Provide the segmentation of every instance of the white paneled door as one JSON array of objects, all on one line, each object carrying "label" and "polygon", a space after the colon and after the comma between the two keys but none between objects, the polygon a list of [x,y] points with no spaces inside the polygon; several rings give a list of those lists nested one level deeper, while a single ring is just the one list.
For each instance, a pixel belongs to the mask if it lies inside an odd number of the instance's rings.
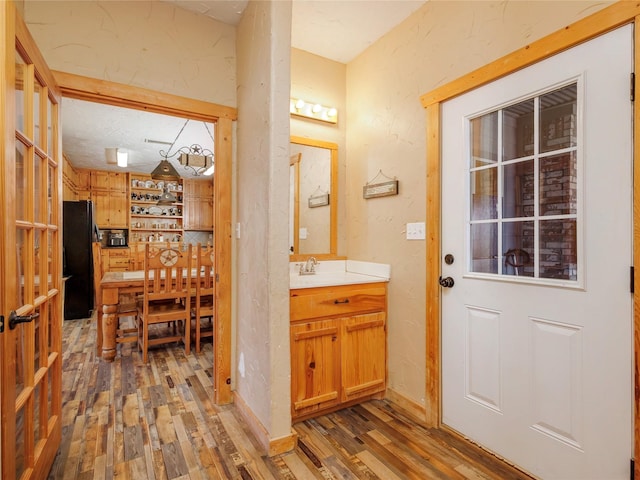
[{"label": "white paneled door", "polygon": [[541,479],[629,479],[629,460],[632,456],[632,295],[629,290],[632,247],[632,107],[629,88],[633,56],[633,29],[628,25],[442,104],[442,113],[442,379],[442,415],[445,424]]}]

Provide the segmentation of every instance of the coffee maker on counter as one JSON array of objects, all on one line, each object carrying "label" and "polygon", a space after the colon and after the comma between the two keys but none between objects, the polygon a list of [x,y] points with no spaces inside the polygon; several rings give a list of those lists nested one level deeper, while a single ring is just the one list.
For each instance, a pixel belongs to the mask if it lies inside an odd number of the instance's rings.
[{"label": "coffee maker on counter", "polygon": [[127,247],[128,244],[127,239],[127,230],[111,230],[106,232],[107,236],[106,247],[116,248],[119,247]]}]

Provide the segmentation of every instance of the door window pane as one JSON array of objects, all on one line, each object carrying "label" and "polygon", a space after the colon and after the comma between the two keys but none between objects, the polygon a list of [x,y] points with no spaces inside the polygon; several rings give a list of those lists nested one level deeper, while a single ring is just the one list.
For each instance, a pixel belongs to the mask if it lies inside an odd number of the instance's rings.
[{"label": "door window pane", "polygon": [[509,218],[533,217],[535,215],[534,164],[534,160],[528,160],[515,163],[508,164],[503,167],[503,218]]},{"label": "door window pane", "polygon": [[25,102],[24,91],[25,87],[26,65],[20,54],[16,52],[15,56],[16,76],[15,82],[16,122],[16,129],[20,131],[24,131],[25,111]]},{"label": "door window pane", "polygon": [[503,261],[503,267],[502,274],[507,275],[533,277],[535,273],[534,265],[535,229],[534,222],[530,221],[524,222],[503,222],[502,237]]},{"label": "door window pane", "polygon": [[42,132],[40,114],[40,107],[42,87],[38,80],[36,79],[34,87],[33,109],[34,133],[33,139],[35,146],[42,147],[41,136]]},{"label": "door window pane", "polygon": [[471,197],[472,201],[471,208],[471,219],[476,220],[497,219],[497,213],[498,189],[497,168],[491,168],[471,172]]},{"label": "door window pane", "polygon": [[498,142],[497,138],[498,124],[498,112],[493,112],[486,115],[471,120],[471,144],[472,166],[478,167],[497,162],[498,152]]},{"label": "door window pane", "polygon": [[54,107],[51,99],[47,98],[47,116],[46,114],[47,122],[47,152],[50,157],[54,157],[54,137],[53,122],[52,122]]},{"label": "door window pane", "polygon": [[498,273],[497,238],[498,225],[494,223],[471,224],[470,236],[471,246],[471,267],[473,272],[484,273]]},{"label": "door window pane", "polygon": [[503,112],[503,160],[506,161],[527,156],[534,155],[534,99],[529,99],[525,101],[505,108]]},{"label": "door window pane", "polygon": [[540,278],[568,280],[577,280],[577,231],[575,219],[562,219],[560,220],[546,220],[540,222]]},{"label": "door window pane", "polygon": [[577,88],[576,83],[541,96],[540,99],[540,129],[539,133],[540,151],[542,153],[577,146],[577,140],[576,122],[577,108]]},{"label": "door window pane", "polygon": [[539,163],[540,215],[552,215],[577,214],[577,159],[574,151],[563,154],[549,157],[541,158]]},{"label": "door window pane", "polygon": [[34,221],[38,223],[44,223],[45,221],[42,208],[42,193],[43,195],[42,186],[43,174],[46,170],[43,171],[42,165],[43,161],[39,155],[34,155],[34,161],[33,165],[34,171],[34,182],[33,197],[32,195],[34,206]]},{"label": "door window pane", "polygon": [[578,253],[577,224],[579,213],[579,187],[577,95],[578,89],[575,83],[538,96],[530,98],[469,120],[469,240],[470,272],[508,276],[573,281],[578,281]]},{"label": "door window pane", "polygon": [[13,205],[16,211],[16,220],[27,220],[27,214],[25,206],[26,202],[25,200],[27,189],[27,179],[25,159],[27,149],[21,142],[16,141],[15,177],[16,187],[16,200]]},{"label": "door window pane", "polygon": [[16,414],[16,433],[15,446],[16,462],[15,477],[13,478],[19,479],[26,469],[27,466],[25,462],[26,445],[25,430],[25,420],[27,416],[25,413],[25,409],[23,406]]}]

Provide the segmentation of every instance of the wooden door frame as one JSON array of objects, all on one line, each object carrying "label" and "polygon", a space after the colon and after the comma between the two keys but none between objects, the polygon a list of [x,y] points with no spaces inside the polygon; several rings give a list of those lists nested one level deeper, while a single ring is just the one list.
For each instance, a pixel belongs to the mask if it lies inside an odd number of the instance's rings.
[{"label": "wooden door frame", "polygon": [[219,404],[232,403],[231,384],[231,333],[232,275],[231,261],[232,243],[231,227],[232,211],[232,124],[237,118],[237,109],[188,98],[58,71],[53,71],[54,77],[64,97],[72,98],[209,122],[216,123],[214,151],[215,159],[214,200],[214,244],[216,260],[215,271],[217,276],[214,339],[214,403]]},{"label": "wooden door frame", "polygon": [[[442,428],[441,351],[441,288],[438,282],[441,263],[441,219],[442,215],[441,186],[441,103],[533,64],[614,29],[626,24],[634,24],[634,72],[640,64],[640,2],[619,1],[587,17],[453,81],[421,96],[420,100],[426,111],[426,167],[426,216],[427,220],[426,249],[426,376],[425,422],[431,427]],[[633,173],[634,181],[633,204],[633,264],[640,266],[640,140],[640,107],[635,100],[633,107]],[[634,458],[640,458],[640,390],[636,387],[640,386],[640,292],[636,291],[633,295],[634,345],[633,349],[634,379]],[[634,283],[640,286],[640,269],[634,273]],[[635,478],[640,478],[640,462],[635,462]]]}]

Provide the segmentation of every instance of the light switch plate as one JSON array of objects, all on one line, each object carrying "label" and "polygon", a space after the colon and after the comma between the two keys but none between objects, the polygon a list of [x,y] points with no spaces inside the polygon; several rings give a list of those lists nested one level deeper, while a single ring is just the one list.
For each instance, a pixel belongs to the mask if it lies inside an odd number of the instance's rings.
[{"label": "light switch plate", "polygon": [[425,222],[418,222],[414,223],[406,223],[406,238],[409,240],[425,240],[425,233],[426,229],[425,226]]}]

